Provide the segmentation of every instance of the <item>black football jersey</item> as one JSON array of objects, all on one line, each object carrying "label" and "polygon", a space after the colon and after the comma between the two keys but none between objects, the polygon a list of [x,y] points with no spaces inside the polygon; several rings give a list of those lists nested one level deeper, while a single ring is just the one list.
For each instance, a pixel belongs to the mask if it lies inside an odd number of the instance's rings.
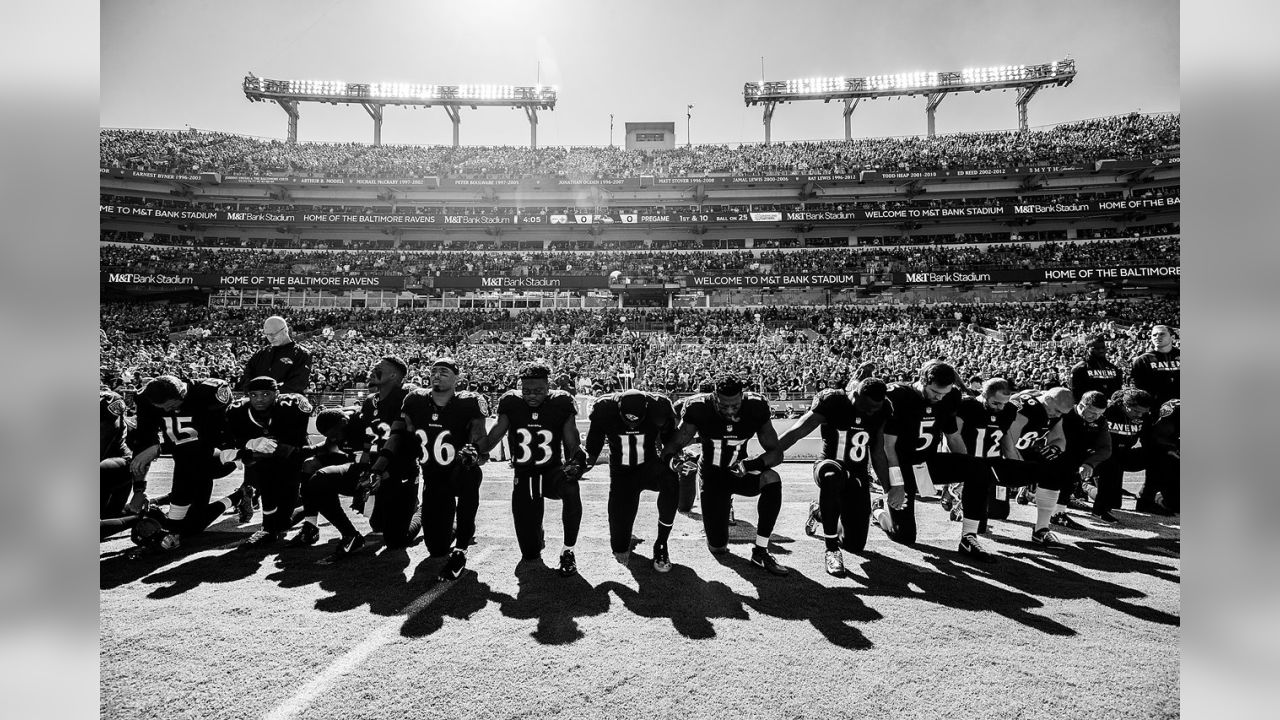
[{"label": "black football jersey", "polygon": [[980,397],[963,397],[960,402],[956,417],[962,421],[961,431],[968,453],[975,457],[1001,457],[1000,443],[1013,420],[1018,408],[1008,403],[997,412],[991,412]]},{"label": "black football jersey", "polygon": [[693,396],[685,406],[681,422],[695,426],[701,443],[700,470],[726,469],[746,458],[747,443],[765,423],[771,422],[771,411],[767,399],[756,393],[745,391],[737,421],[730,421],[719,414],[715,408],[713,398],[708,394]]},{"label": "black football jersey", "polygon": [[[392,391],[383,402],[374,394],[366,397],[361,406],[357,424],[353,431],[363,432],[363,449],[369,453],[369,463],[375,462],[379,453],[385,448],[393,433],[392,426],[401,420],[401,409],[405,397],[418,386],[405,382],[401,387]],[[389,460],[387,471],[400,478],[417,476],[418,470],[417,444],[405,431],[400,438],[396,455]]]},{"label": "black football jersey", "polygon": [[924,397],[910,383],[893,383],[889,388],[887,397],[892,406],[892,412],[885,424],[884,432],[897,438],[895,448],[901,464],[917,464],[925,453],[936,450],[941,436],[956,432],[956,416],[963,393],[955,386],[935,404],[929,405]]},{"label": "black football jersey", "polygon": [[668,439],[675,431],[675,411],[669,399],[656,393],[632,391],[645,399],[646,409],[643,421],[633,429],[626,427],[620,415],[618,394],[609,394],[599,397],[593,405],[589,416],[590,426],[585,449],[588,457],[596,457],[607,441],[609,452],[609,463],[611,468],[633,467],[659,459],[660,443]]},{"label": "black football jersey", "polygon": [[1009,406],[1015,408],[1016,415],[1020,415],[1026,418],[1026,422],[1015,444],[1019,450],[1030,448],[1035,441],[1046,437],[1051,429],[1058,423],[1061,418],[1049,418],[1047,410],[1042,400],[1043,390],[1027,390],[1014,394],[1010,399]]},{"label": "black football jersey", "polygon": [[529,468],[546,469],[562,465],[563,430],[565,422],[577,414],[576,405],[572,396],[560,390],[551,390],[545,400],[537,407],[530,407],[518,390],[510,390],[499,399],[498,414],[508,417],[507,438],[511,454],[512,465],[517,468]]},{"label": "black football jersey", "polygon": [[470,427],[477,418],[482,421],[487,415],[487,401],[477,393],[466,391],[456,391],[444,406],[436,405],[430,388],[417,388],[405,396],[402,406],[402,412],[412,426],[419,449],[419,461],[425,469],[451,467],[455,461],[461,448],[470,443],[471,437]]},{"label": "black football jersey", "polygon": [[127,428],[125,420],[125,406],[123,398],[115,392],[103,389],[100,393],[100,461],[109,458],[130,457],[131,454],[125,442],[125,436]]},{"label": "black football jersey", "polygon": [[163,451],[171,453],[179,449],[197,448],[211,455],[213,449],[222,438],[225,425],[225,414],[232,401],[232,392],[229,384],[219,379],[207,378],[188,382],[186,396],[177,412],[167,413],[144,401],[138,402],[138,422],[137,435],[139,448],[159,443]]},{"label": "black football jersey", "polygon": [[1125,412],[1121,402],[1117,401],[1110,404],[1104,412],[1104,416],[1110,432],[1113,451],[1126,451],[1132,448],[1137,442],[1144,429],[1145,422],[1131,420]]},{"label": "black football jersey", "polygon": [[841,389],[827,389],[816,395],[810,409],[824,418],[819,430],[823,445],[823,458],[841,461],[851,470],[865,473],[870,454],[870,442],[883,427],[885,421],[892,411],[888,400],[876,413],[869,415],[857,412],[853,400]]},{"label": "black football jersey", "polygon": [[312,405],[303,395],[291,393],[282,393],[277,395],[274,405],[266,415],[260,415],[253,410],[247,397],[235,401],[227,410],[224,447],[243,448],[248,440],[261,437],[271,438],[280,443],[300,448],[307,444],[308,426]]}]

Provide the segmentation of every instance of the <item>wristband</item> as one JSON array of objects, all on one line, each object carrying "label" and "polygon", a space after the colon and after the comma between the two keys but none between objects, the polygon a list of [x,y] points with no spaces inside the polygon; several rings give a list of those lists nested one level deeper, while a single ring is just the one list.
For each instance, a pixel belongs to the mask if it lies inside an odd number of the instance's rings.
[{"label": "wristband", "polygon": [[889,483],[890,487],[901,487],[905,484],[901,468],[897,466],[893,466],[889,468]]}]

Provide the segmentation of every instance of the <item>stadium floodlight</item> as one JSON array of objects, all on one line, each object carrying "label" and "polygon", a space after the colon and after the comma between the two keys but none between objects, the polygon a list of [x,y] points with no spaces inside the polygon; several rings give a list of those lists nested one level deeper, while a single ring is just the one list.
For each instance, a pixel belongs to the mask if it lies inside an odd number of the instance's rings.
[{"label": "stadium floodlight", "polygon": [[748,82],[744,84],[743,96],[746,106],[762,105],[764,109],[765,143],[769,143],[772,113],[777,104],[803,100],[844,100],[845,138],[851,138],[851,114],[860,100],[887,97],[924,95],[928,100],[926,109],[929,135],[934,135],[934,113],[938,105],[947,94],[957,92],[1014,89],[1018,90],[1017,105],[1020,129],[1027,129],[1026,105],[1040,88],[1070,85],[1076,74],[1074,59],[1066,59],[1034,65],[1007,65],[964,69],[956,71],[917,71],[859,77],[822,77],[777,81]]},{"label": "stadium floodlight", "polygon": [[339,80],[282,80],[259,78],[251,73],[243,79],[243,92],[251,102],[273,101],[279,104],[289,116],[289,143],[297,142],[298,103],[305,102],[340,104],[357,104],[364,107],[374,121],[374,145],[380,145],[381,127],[383,110],[387,105],[431,107],[437,105],[443,107],[453,123],[453,145],[459,145],[460,107],[501,106],[524,109],[530,123],[532,147],[536,147],[537,110],[555,110],[558,93],[556,86],[520,86],[496,84],[445,85],[395,82],[363,83],[349,83]]}]

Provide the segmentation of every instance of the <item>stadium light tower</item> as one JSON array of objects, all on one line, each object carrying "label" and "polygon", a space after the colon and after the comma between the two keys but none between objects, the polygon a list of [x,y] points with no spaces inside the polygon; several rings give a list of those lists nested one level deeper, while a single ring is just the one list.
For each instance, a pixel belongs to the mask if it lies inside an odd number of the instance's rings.
[{"label": "stadium light tower", "polygon": [[300,102],[361,105],[374,121],[374,145],[380,145],[383,110],[387,105],[432,107],[436,105],[443,107],[453,123],[453,145],[458,146],[462,107],[501,106],[524,109],[530,123],[531,147],[536,147],[537,110],[555,110],[557,90],[554,86],[468,85],[438,85],[395,83],[377,83],[367,84],[324,81],[275,80],[256,77],[251,73],[243,79],[243,91],[250,102],[275,101],[289,116],[288,142],[296,144]]},{"label": "stadium light tower", "polygon": [[958,92],[1016,89],[1019,129],[1027,130],[1027,104],[1040,88],[1070,85],[1076,74],[1074,60],[1070,58],[1037,65],[1014,65],[935,72],[916,72],[860,77],[816,78],[776,81],[746,82],[742,91],[746,106],[763,105],[766,144],[770,142],[772,115],[777,104],[801,100],[844,100],[845,140],[851,139],[851,116],[860,100],[884,97],[924,95],[926,100],[927,128],[929,137],[935,135],[935,111],[947,94]]}]

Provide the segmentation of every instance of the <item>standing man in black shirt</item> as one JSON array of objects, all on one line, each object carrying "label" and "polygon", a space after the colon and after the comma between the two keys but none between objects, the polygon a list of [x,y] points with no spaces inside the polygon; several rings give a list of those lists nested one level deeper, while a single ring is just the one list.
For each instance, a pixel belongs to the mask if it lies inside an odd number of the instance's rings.
[{"label": "standing man in black shirt", "polygon": [[292,340],[287,322],[281,316],[271,316],[264,321],[262,334],[271,345],[256,352],[247,362],[239,382],[238,390],[245,391],[250,380],[261,376],[267,376],[276,380],[282,393],[305,393],[309,387],[312,364],[311,354]]},{"label": "standing man in black shirt", "polygon": [[1107,342],[1101,334],[1094,333],[1086,336],[1083,343],[1085,358],[1072,367],[1070,377],[1070,388],[1075,398],[1083,398],[1085,394],[1091,391],[1100,391],[1105,398],[1110,398],[1122,385],[1122,372],[1107,357]]}]

